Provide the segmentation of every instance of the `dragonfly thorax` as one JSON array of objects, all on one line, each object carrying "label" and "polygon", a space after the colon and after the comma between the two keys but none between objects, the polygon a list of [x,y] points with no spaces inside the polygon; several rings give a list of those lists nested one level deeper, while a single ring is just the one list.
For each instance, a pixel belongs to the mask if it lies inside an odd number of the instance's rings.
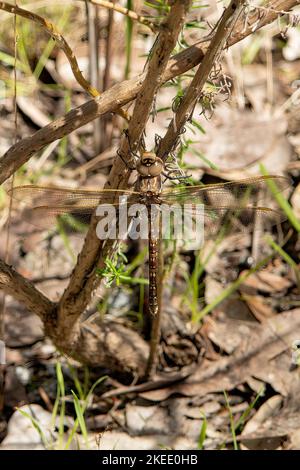
[{"label": "dragonfly thorax", "polygon": [[141,177],[146,178],[151,178],[159,176],[162,172],[164,167],[163,161],[158,157],[156,155],[154,152],[144,152],[142,155],[140,160],[137,165],[137,170]]},{"label": "dragonfly thorax", "polygon": [[144,197],[149,198],[156,196],[161,193],[161,179],[160,175],[158,176],[148,177],[140,176],[137,181],[136,186],[136,190],[141,193],[141,197],[144,198]]}]

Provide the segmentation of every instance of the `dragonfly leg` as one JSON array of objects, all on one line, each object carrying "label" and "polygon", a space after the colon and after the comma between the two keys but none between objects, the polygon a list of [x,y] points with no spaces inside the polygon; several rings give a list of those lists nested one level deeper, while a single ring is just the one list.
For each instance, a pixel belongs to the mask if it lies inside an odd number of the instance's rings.
[{"label": "dragonfly leg", "polygon": [[[136,164],[134,160],[128,161],[125,160],[122,155],[119,149],[118,149],[116,153],[117,153],[117,154],[121,159],[127,168],[128,168],[132,171],[136,170]],[[131,164],[133,161],[133,165]]]},{"label": "dragonfly leg", "polygon": [[[140,159],[140,155],[136,153],[132,147],[130,140],[128,129],[125,129],[123,132],[127,140],[129,148],[131,155],[136,159],[131,161],[133,161],[133,165],[130,167],[126,161],[125,163],[125,161],[119,150],[117,152],[118,155],[126,165],[129,169],[134,170],[136,169],[136,164],[139,159]],[[142,136],[139,143],[139,148],[142,148],[144,151],[145,149],[145,144],[144,137]]]},{"label": "dragonfly leg", "polygon": [[174,180],[179,180],[179,181],[188,179],[193,175],[185,175],[171,176],[171,174],[172,172],[167,173],[163,172],[162,175],[166,177],[164,178],[171,180],[171,181]]},{"label": "dragonfly leg", "polygon": [[155,152],[157,155],[158,151],[158,150],[160,146],[162,138],[160,135],[156,134],[155,135]]}]

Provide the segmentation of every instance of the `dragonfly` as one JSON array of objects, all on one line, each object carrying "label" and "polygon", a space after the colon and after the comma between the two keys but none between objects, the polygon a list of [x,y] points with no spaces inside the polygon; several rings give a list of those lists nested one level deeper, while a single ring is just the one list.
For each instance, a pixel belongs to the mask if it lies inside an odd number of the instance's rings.
[{"label": "dragonfly", "polygon": [[[199,219],[202,223],[196,226],[196,236],[198,230],[216,235],[220,226],[250,230],[254,229],[259,218],[264,223],[275,224],[285,220],[284,214],[279,211],[265,205],[258,205],[261,198],[264,202],[269,187],[274,192],[280,192],[290,186],[289,179],[281,176],[271,176],[251,177],[239,181],[195,186],[182,185],[180,178],[176,179],[180,184],[163,189],[163,179],[167,177],[171,180],[170,169],[155,153],[145,151],[136,162],[137,179],[133,189],[104,189],[100,190],[76,189],[27,185],[13,188],[12,197],[26,203],[31,222],[39,227],[48,229],[51,224],[66,219],[68,226],[69,218],[86,222],[92,214],[99,216],[101,232],[98,238],[112,238],[124,238],[113,231],[117,224],[120,228],[123,224],[121,214],[124,208],[128,210],[136,223],[135,211],[140,213],[137,219],[146,219],[146,237],[148,241],[148,255],[149,287],[147,309],[153,318],[151,336],[150,350],[145,377],[152,375],[157,357],[157,350],[160,334],[161,264],[161,237],[163,233],[163,215],[175,207],[173,222],[175,228],[187,225],[191,228],[191,222]],[[109,231],[103,231],[104,210],[117,209],[109,221]],[[132,225],[126,225],[126,231],[132,233]],[[183,207],[183,222],[179,208]]]},{"label": "dragonfly", "polygon": [[[166,174],[166,165],[155,153],[144,151],[136,164],[137,178],[133,189],[104,189],[100,190],[78,189],[70,189],[62,187],[28,185],[15,187],[12,193],[13,198],[30,205],[29,212],[41,228],[46,221],[47,227],[57,219],[67,215],[84,220],[100,208],[116,207],[119,212],[125,206],[124,199],[126,199],[126,207],[131,209],[134,205],[143,206],[147,221],[149,288],[148,309],[152,316],[158,315],[159,309],[159,248],[161,240],[161,208],[185,207],[184,214],[193,219],[199,216],[204,224],[204,230],[216,235],[219,222],[225,219],[240,229],[252,230],[258,218],[273,225],[284,220],[284,215],[278,210],[258,204],[260,198],[264,200],[266,192],[271,186],[281,192],[290,185],[289,179],[282,176],[263,176],[251,177],[237,181],[213,184],[188,186],[181,183],[163,189],[163,179]],[[254,200],[255,204],[249,204]]]}]

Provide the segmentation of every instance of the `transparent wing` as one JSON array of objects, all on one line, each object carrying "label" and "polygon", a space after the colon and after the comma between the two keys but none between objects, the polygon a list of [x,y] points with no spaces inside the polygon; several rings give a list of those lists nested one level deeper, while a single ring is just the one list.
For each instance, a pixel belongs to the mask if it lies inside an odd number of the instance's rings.
[{"label": "transparent wing", "polygon": [[[193,231],[198,230],[207,237],[216,236],[221,230],[226,234],[234,232],[248,232],[265,229],[269,228],[284,221],[286,218],[282,212],[265,207],[227,207],[201,206],[187,207],[179,204],[174,212],[173,206],[159,206],[164,222],[164,228],[170,235],[170,239],[174,238],[172,234],[181,230],[183,235],[178,237],[184,239],[189,230]],[[89,225],[93,211],[92,209],[74,207],[71,211],[69,206],[65,207],[45,207],[42,206],[31,209],[25,209],[22,214],[22,219],[28,222],[33,226],[39,229],[46,230],[56,228],[64,231],[68,233],[75,233],[80,234],[85,233]],[[145,206],[143,211],[127,217],[126,222],[128,228],[133,217],[141,217],[148,218],[148,212]],[[115,224],[118,230],[119,224],[119,207],[110,206],[116,210],[115,215]],[[99,215],[97,221],[103,220]]]},{"label": "transparent wing", "polygon": [[16,187],[8,193],[10,193],[14,199],[22,203],[22,219],[39,229],[48,230],[58,225],[69,232],[84,232],[88,225],[92,214],[98,206],[108,204],[117,208],[129,200],[134,203],[139,201],[139,193],[129,190],[112,190],[108,189],[100,190],[85,190],[29,185]]},{"label": "transparent wing", "polygon": [[84,233],[87,229],[91,219],[95,207],[87,208],[89,207],[78,207],[62,206],[58,207],[44,206],[39,206],[32,208],[25,208],[22,212],[21,219],[40,230],[48,230],[57,228],[65,231],[69,233]]},{"label": "transparent wing", "polygon": [[46,207],[47,206],[64,206],[65,210],[69,205],[71,210],[75,206],[85,208],[94,208],[103,203],[119,203],[119,198],[125,196],[138,200],[139,193],[130,190],[116,189],[88,190],[73,189],[41,186],[29,185],[12,188],[14,189],[8,193],[15,199],[23,203],[27,206],[35,207],[42,206]]},{"label": "transparent wing", "polygon": [[[206,234],[216,234],[220,227],[225,224],[235,230],[254,230],[261,227],[261,220],[265,228],[285,220],[284,214],[270,207],[263,207],[258,204],[259,200],[266,202],[266,194],[270,187],[274,193],[280,192],[291,186],[288,178],[272,176],[250,178],[236,182],[223,183],[210,185],[173,188],[163,191],[160,196],[161,204],[166,206],[170,212],[174,205],[178,205],[186,218],[193,218],[201,219]],[[83,232],[90,220],[91,215],[97,206],[108,204],[112,205],[116,210],[121,208],[123,204],[130,204],[140,203],[140,193],[128,190],[72,190],[65,188],[44,187],[30,185],[13,188],[13,198],[24,203],[26,207],[21,216],[37,228],[49,229],[58,223],[69,231],[76,232]]]},{"label": "transparent wing", "polygon": [[291,186],[289,179],[281,176],[264,176],[260,177],[255,177],[233,182],[229,182],[207,185],[201,185],[186,187],[174,188],[170,188],[162,192],[161,197],[162,201],[167,204],[172,204],[176,202],[183,204],[192,202],[200,204],[226,207],[236,206],[240,204],[244,206],[250,201],[256,205],[261,201],[265,201],[267,195],[269,194],[282,192]]},{"label": "transparent wing", "polygon": [[161,223],[160,231],[163,239],[181,239],[184,241],[193,238],[201,239],[214,237],[219,234],[227,235],[231,233],[261,231],[268,229],[286,219],[285,215],[282,212],[265,207],[253,206],[243,208],[239,207],[223,207],[205,206],[179,205],[175,206],[160,205],[160,217],[156,223],[156,230],[157,234]]},{"label": "transparent wing", "polygon": [[[282,192],[290,186],[290,180],[284,177],[276,176],[267,176],[263,177],[255,177],[233,182],[199,186],[172,188],[162,192],[161,197],[162,202],[168,209],[180,206],[187,226],[191,227],[192,223],[197,225],[197,230],[202,231],[205,237],[214,236],[222,231],[226,233],[263,230],[278,224],[286,219],[285,214],[275,208],[276,206],[272,193]],[[174,218],[174,227],[179,223]]]}]

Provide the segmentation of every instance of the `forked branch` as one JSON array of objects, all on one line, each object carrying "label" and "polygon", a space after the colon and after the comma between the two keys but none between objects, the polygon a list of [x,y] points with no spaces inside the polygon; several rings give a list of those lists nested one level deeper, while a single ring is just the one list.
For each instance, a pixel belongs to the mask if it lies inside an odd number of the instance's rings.
[{"label": "forked branch", "polygon": [[148,345],[137,333],[117,323],[104,321],[91,325],[77,322],[73,324],[72,337],[66,336],[57,323],[56,304],[52,302],[36,289],[33,284],[0,259],[0,289],[12,296],[29,310],[37,314],[42,320],[46,334],[50,337],[56,346],[63,352],[85,364],[97,366],[104,365],[112,370],[119,370],[123,372],[142,374],[148,353]]},{"label": "forked branch", "polygon": [[[176,0],[173,5],[168,16],[161,29],[151,55],[146,73],[137,97],[131,120],[129,124],[127,136],[123,137],[120,147],[122,158],[117,157],[118,164],[114,164],[105,188],[119,188],[126,187],[130,171],[124,162],[130,158],[131,148],[137,149],[151,110],[154,97],[163,79],[163,75],[171,53],[175,46],[179,34],[184,23],[186,13],[191,0]],[[103,242],[97,238],[96,232],[97,218],[93,217],[90,224],[83,248],[71,277],[70,282],[61,300],[59,307],[59,314],[63,322],[72,321],[86,308],[93,290],[99,281],[95,272],[95,265],[103,268]]]},{"label": "forked branch", "polygon": [[[52,142],[67,135],[97,118],[109,112],[114,112],[120,107],[135,99],[141,88],[145,74],[139,76],[115,85],[108,90],[102,93],[100,97],[87,102],[80,106],[72,110],[64,116],[55,120],[32,135],[23,139],[9,149],[0,160],[0,185],[7,179],[28,160],[33,154]],[[264,26],[274,21],[278,16],[275,11],[280,10],[288,11],[299,3],[297,0],[275,0],[267,4],[266,9],[269,5],[272,9],[268,10],[262,15],[254,14],[240,19],[235,27],[227,46],[233,45]],[[201,62],[209,45],[201,41],[197,43],[171,58],[165,71],[162,78],[162,84],[188,71]]]}]

